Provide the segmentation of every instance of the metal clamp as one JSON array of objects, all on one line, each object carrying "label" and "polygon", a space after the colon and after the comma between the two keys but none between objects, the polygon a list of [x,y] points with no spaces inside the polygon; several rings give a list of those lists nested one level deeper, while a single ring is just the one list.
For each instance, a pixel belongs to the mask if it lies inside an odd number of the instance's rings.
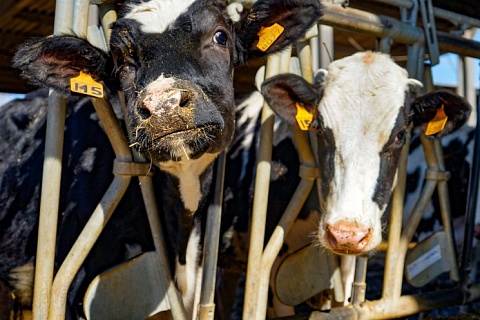
[{"label": "metal clamp", "polygon": [[425,34],[425,38],[430,59],[431,66],[435,65],[439,63],[439,49],[435,24],[435,19],[433,11],[432,0],[419,0],[422,17],[423,25]]},{"label": "metal clamp", "polygon": [[427,169],[426,172],[425,179],[428,180],[443,181],[447,181],[450,179],[451,175],[449,171],[438,170],[432,169]]},{"label": "metal clamp", "polygon": [[138,162],[130,162],[120,161],[115,158],[113,168],[113,173],[116,177],[117,175],[124,176],[153,176],[152,165],[148,163]]}]

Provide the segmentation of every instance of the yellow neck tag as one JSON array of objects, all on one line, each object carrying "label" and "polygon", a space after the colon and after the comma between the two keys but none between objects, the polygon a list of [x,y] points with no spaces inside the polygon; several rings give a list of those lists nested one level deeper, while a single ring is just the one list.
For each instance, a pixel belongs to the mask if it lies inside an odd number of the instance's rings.
[{"label": "yellow neck tag", "polygon": [[81,70],[79,76],[70,79],[70,88],[72,92],[80,93],[98,98],[103,98],[103,85],[96,81],[88,74],[84,73]]},{"label": "yellow neck tag", "polygon": [[296,103],[297,113],[295,117],[298,125],[299,125],[300,129],[305,131],[309,130],[309,127],[313,120],[313,115],[306,110],[303,106],[298,103]]},{"label": "yellow neck tag", "polygon": [[437,112],[435,116],[427,125],[426,131],[425,134],[428,135],[432,135],[437,133],[441,131],[445,126],[448,119],[448,117],[445,113],[444,109],[444,105],[442,104],[441,108],[437,110]]},{"label": "yellow neck tag", "polygon": [[259,38],[258,45],[257,43],[257,48],[264,52],[270,47],[283,32],[284,31],[284,27],[276,23],[269,27],[261,27],[261,29],[258,34]]}]

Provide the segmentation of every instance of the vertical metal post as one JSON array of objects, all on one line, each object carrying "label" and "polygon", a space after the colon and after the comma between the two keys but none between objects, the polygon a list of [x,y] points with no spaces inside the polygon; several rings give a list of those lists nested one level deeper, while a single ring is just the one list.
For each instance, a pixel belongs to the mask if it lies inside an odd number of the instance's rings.
[{"label": "vertical metal post", "polygon": [[[36,261],[33,303],[33,320],[43,320],[47,319],[48,310],[50,302],[50,295],[53,278],[58,214],[59,199],[62,165],[62,159],[65,121],[66,113],[66,102],[61,96],[51,91],[49,99],[49,103],[47,115],[47,125],[41,196],[40,205],[38,239]],[[56,2],[54,30],[55,35],[71,33],[71,29],[73,17],[73,3],[68,0],[59,0]]]},{"label": "vertical metal post", "polygon": [[[258,295],[259,271],[264,242],[266,217],[266,212],[267,208],[271,167],[271,160],[273,137],[274,114],[266,102],[262,110],[260,143],[255,182],[254,199],[250,232],[250,236],[247,271],[246,277],[245,298],[243,313],[243,319],[255,319]],[[280,66],[280,54],[269,55],[267,62],[265,79],[279,73]]]},{"label": "vertical metal post", "polygon": [[467,208],[465,220],[465,229],[464,240],[460,265],[461,271],[461,284],[463,288],[467,288],[470,283],[470,272],[472,267],[471,264],[472,260],[473,234],[475,221],[476,207],[478,199],[480,166],[480,125],[479,127],[480,119],[480,105],[478,101],[476,105],[477,119],[477,124],[475,130],[474,149],[469,184],[467,203]]},{"label": "vertical metal post", "polygon": [[318,25],[319,29],[319,34],[318,38],[320,51],[319,57],[320,55],[320,68],[326,68],[334,59],[334,31],[333,27],[328,26],[324,25]]},{"label": "vertical metal post", "polygon": [[352,287],[352,294],[351,301],[353,305],[359,305],[365,301],[366,288],[365,277],[366,279],[367,265],[368,259],[363,257],[357,257],[355,263],[355,270],[354,281]]},{"label": "vertical metal post", "polygon": [[214,174],[215,193],[213,202],[208,210],[207,223],[205,234],[202,276],[202,289],[200,298],[199,315],[199,320],[213,320],[215,313],[214,295],[215,291],[217,263],[222,209],[223,195],[224,176],[226,157],[225,151],[218,156],[216,166],[216,170]]},{"label": "vertical metal post", "polygon": [[45,150],[40,207],[38,239],[37,247],[33,303],[33,320],[42,320],[47,319],[48,310],[50,303],[50,296],[53,279],[58,214],[59,198],[62,164],[63,142],[64,137],[63,133],[66,113],[66,103],[64,99],[55,92],[50,92],[49,103],[47,117],[47,126]]}]

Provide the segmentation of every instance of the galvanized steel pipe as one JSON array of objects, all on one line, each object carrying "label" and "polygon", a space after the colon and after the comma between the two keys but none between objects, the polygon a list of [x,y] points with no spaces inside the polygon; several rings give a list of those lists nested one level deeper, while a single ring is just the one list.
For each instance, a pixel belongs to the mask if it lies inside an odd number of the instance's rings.
[{"label": "galvanized steel pipe", "polygon": [[[160,277],[164,283],[172,314],[174,320],[183,320],[187,319],[187,316],[183,301],[178,289],[174,286],[173,278],[170,271],[170,267],[166,249],[164,243],[163,229],[161,223],[156,202],[152,178],[150,175],[143,177],[140,186],[145,207],[156,252],[158,253],[157,257]],[[119,92],[118,95],[120,105],[125,115],[126,109],[126,105],[123,92]],[[138,162],[145,162],[146,160],[144,156],[140,154],[134,149],[132,149],[134,160]],[[127,130],[131,135],[131,125],[126,117],[125,121],[126,123]]]},{"label": "galvanized steel pipe", "polygon": [[[245,299],[243,313],[243,319],[255,319],[256,309],[258,296],[259,276],[259,271],[263,249],[268,198],[271,167],[271,160],[273,136],[274,113],[265,101],[262,111],[261,122],[260,144],[255,181],[255,187],[253,204],[252,219],[250,230],[250,236],[247,271],[245,289]],[[280,69],[280,54],[275,54],[268,57],[265,78],[278,74]]]},{"label": "galvanized steel pipe", "polygon": [[224,175],[226,159],[225,151],[221,152],[216,162],[216,170],[214,173],[214,179],[215,191],[213,202],[208,209],[207,222],[205,233],[202,276],[202,286],[199,310],[200,320],[213,320],[215,313],[214,295],[215,291],[217,266],[218,254],[218,250],[220,238],[220,229],[222,210],[223,197]]},{"label": "galvanized steel pipe", "polygon": [[384,299],[372,301],[366,301],[360,305],[352,305],[345,307],[332,309],[328,314],[316,311],[311,314],[309,320],[330,320],[343,319],[362,320],[385,319],[401,318],[417,313],[458,304],[462,304],[476,300],[480,298],[480,286],[476,285],[466,290],[459,288],[455,288],[415,295],[405,295],[395,299]]},{"label": "galvanized steel pipe", "polygon": [[[49,104],[47,114],[47,125],[45,143],[45,156],[43,168],[39,218],[38,236],[33,297],[32,314],[34,320],[47,320],[53,278],[59,202],[64,134],[64,129],[66,113],[66,101],[60,95],[51,91],[49,98]],[[73,3],[69,0],[57,0],[55,10],[54,35],[71,34],[73,17]]]},{"label": "galvanized steel pipe", "polygon": [[33,320],[42,320],[47,319],[48,309],[50,304],[51,290],[53,278],[58,216],[59,199],[62,165],[62,159],[66,110],[66,101],[57,93],[51,92],[49,98],[49,104],[47,114],[47,126],[45,148],[45,156],[43,168],[38,233],[38,241],[37,245],[33,302]]},{"label": "galvanized steel pipe", "polygon": [[66,299],[69,287],[75,276],[112,214],[129,185],[131,178],[130,176],[116,176],[106,193],[88,221],[66,258],[59,269],[52,285],[52,297],[48,319],[52,320],[56,319],[61,320],[65,319]]}]

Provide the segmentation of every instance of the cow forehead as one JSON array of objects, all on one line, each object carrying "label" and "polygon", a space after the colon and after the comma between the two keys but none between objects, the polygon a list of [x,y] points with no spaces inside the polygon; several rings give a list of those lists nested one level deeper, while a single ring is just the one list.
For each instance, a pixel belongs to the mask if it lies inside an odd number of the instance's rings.
[{"label": "cow forehead", "polygon": [[186,11],[195,0],[151,0],[149,1],[129,4],[127,11],[124,18],[135,20],[141,25],[141,30],[146,33],[163,33],[182,13]]},{"label": "cow forehead", "polygon": [[391,60],[389,56],[380,53],[368,52],[362,52],[346,58],[335,61],[330,65],[324,89],[324,94],[319,106],[319,111],[322,116],[325,126],[332,130],[338,146],[342,144],[341,140],[345,140],[350,146],[354,140],[362,139],[363,144],[376,144],[380,150],[388,140],[405,102],[405,93],[409,82],[407,72]]}]

